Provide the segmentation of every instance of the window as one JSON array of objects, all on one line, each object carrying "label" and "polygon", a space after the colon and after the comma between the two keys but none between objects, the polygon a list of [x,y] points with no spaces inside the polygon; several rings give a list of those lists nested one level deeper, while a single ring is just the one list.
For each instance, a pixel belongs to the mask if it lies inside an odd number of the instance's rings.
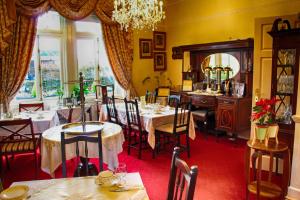
[{"label": "window", "polygon": [[106,84],[114,84],[115,88],[116,96],[124,96],[126,91],[118,84],[112,72],[110,64],[108,60],[103,38],[101,24],[96,17],[91,16],[81,21],[69,21],[60,16],[57,12],[50,11],[39,18],[37,27],[38,31],[28,73],[23,84],[16,97],[17,100],[31,99],[42,99],[44,100],[57,98],[57,90],[63,88],[65,97],[71,96],[78,85],[69,84],[69,81],[78,80],[78,73],[82,72],[86,81],[84,84],[85,94],[94,95],[94,85],[99,83]]}]

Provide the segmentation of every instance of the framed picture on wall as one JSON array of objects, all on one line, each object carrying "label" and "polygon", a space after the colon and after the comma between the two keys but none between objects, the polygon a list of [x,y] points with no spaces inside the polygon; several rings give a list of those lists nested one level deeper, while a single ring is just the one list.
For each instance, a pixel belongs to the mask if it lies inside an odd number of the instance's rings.
[{"label": "framed picture on wall", "polygon": [[153,34],[153,40],[154,46],[154,50],[160,50],[164,51],[166,48],[166,32],[160,32],[154,31]]},{"label": "framed picture on wall", "polygon": [[167,69],[166,54],[165,52],[154,52],[154,71],[165,71]]},{"label": "framed picture on wall", "polygon": [[140,53],[140,57],[141,59],[146,58],[153,58],[153,54],[152,39],[139,39],[139,45]]}]

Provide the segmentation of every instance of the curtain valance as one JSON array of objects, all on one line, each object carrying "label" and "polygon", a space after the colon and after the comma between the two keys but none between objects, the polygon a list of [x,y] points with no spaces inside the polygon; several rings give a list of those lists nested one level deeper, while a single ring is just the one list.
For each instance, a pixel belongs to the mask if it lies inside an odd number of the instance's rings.
[{"label": "curtain valance", "polygon": [[[126,32],[120,29],[119,25],[112,21],[111,17],[113,9],[113,0],[1,0],[0,3],[0,61],[0,82],[8,81],[0,90],[0,103],[7,105],[21,86],[29,67],[36,31],[36,20],[38,16],[46,12],[51,8],[55,10],[63,16],[71,20],[79,20],[85,18],[93,12],[98,16],[102,23],[104,37],[106,48],[111,65],[116,78],[120,85],[132,95],[136,95],[131,79],[131,73],[133,54],[133,47],[132,32]],[[19,45],[15,42],[21,38],[28,40]],[[17,77],[14,73],[21,72],[21,76]],[[24,26],[19,23],[24,23],[24,19],[26,22]],[[31,33],[26,36],[26,32]]]}]

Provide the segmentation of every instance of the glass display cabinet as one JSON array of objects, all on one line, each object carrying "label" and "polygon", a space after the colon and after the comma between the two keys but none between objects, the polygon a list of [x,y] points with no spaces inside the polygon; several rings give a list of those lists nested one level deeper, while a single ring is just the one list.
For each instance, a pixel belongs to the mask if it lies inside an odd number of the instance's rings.
[{"label": "glass display cabinet", "polygon": [[276,120],[280,127],[279,132],[279,138],[280,138],[289,144],[290,148],[293,146],[293,142],[295,125],[291,117],[293,115],[296,113],[297,103],[298,78],[299,70],[300,34],[300,29],[291,29],[289,25],[284,29],[278,30],[280,19],[279,19],[274,22],[272,31],[268,33],[272,36],[273,40],[272,70],[271,96],[276,98],[278,100],[274,109]]}]

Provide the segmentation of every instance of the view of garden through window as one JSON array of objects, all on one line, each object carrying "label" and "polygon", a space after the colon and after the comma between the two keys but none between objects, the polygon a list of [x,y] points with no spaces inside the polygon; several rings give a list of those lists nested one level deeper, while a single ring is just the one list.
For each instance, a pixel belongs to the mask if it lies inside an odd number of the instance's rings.
[{"label": "view of garden through window", "polygon": [[[73,35],[71,34],[65,34],[67,30],[66,20],[57,13],[58,12],[50,11],[47,13],[40,17],[38,21],[38,31],[33,51],[28,73],[21,88],[17,94],[16,99],[33,99],[39,97],[45,98],[58,96],[60,91],[64,91],[64,87],[67,87],[66,83],[71,80],[64,80],[63,71],[74,71],[76,67],[65,64],[69,62],[67,55],[74,54],[73,56],[76,60],[77,72],[82,72],[86,81],[84,87],[85,94],[93,95],[95,93],[94,86],[96,84],[114,84],[115,88],[116,94],[120,96],[124,96],[124,91],[116,81],[111,69],[108,59],[102,36],[101,22],[93,20],[95,21],[88,20],[84,21],[70,22],[68,26],[71,26],[74,31]],[[77,84],[72,84],[73,90],[68,92],[74,96],[80,85]],[[71,40],[76,51],[63,47],[66,46],[66,42]],[[100,69],[97,68],[99,64]]]}]

